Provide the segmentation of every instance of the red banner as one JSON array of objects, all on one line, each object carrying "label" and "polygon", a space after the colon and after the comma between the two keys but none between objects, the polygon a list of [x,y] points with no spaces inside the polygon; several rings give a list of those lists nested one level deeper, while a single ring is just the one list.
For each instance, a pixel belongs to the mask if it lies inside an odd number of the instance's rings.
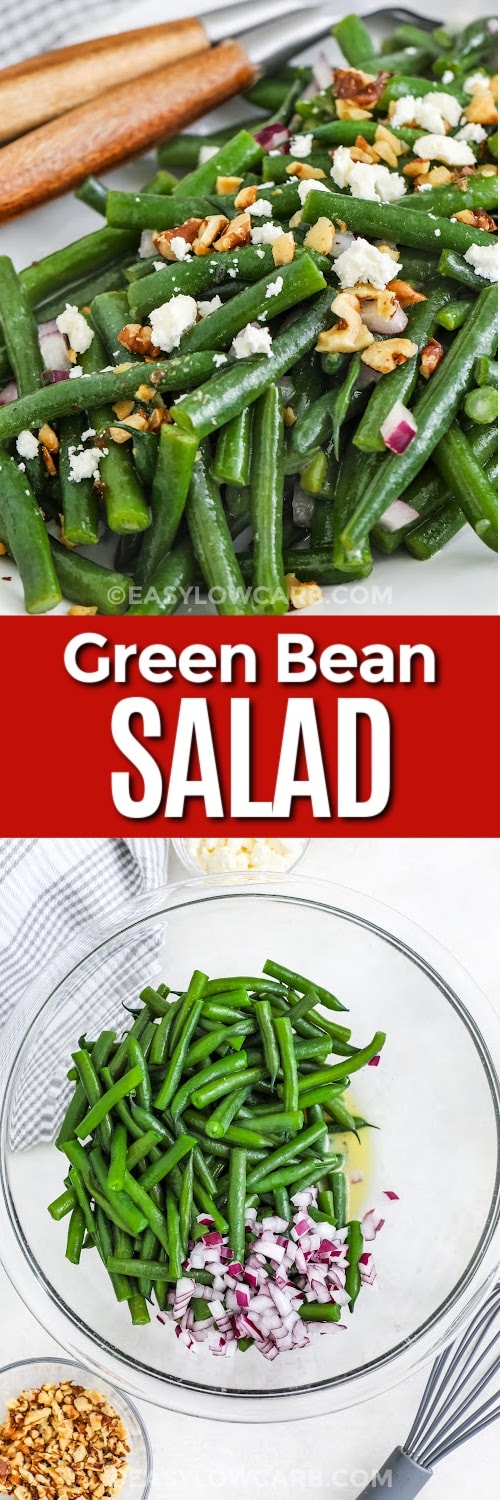
[{"label": "red banner", "polygon": [[143,832],[154,836],[217,833],[236,836],[251,827],[261,834],[388,836],[499,836],[500,798],[493,708],[498,695],[497,649],[500,644],[500,620],[488,619],[489,650],[485,650],[485,621],[473,618],[345,618],[296,616],[282,620],[230,618],[106,619],[3,620],[1,833],[10,836],[101,836]]}]

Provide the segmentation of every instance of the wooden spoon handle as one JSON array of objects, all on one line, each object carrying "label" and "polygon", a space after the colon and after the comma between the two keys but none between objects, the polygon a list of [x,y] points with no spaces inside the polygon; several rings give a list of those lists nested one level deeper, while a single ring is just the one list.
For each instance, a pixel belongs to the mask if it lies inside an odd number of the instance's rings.
[{"label": "wooden spoon handle", "polygon": [[146,73],[174,63],[209,46],[209,41],[201,21],[191,18],[96,39],[92,41],[63,48],[0,71],[0,141],[12,140],[46,121],[50,120],[107,91],[110,87],[136,79]]},{"label": "wooden spoon handle", "polygon": [[238,42],[229,40],[214,48],[128,83],[118,85],[99,98],[84,104],[0,149],[0,222],[12,218],[78,186],[86,176],[113,168],[182,130],[187,125],[232,96],[249,88],[256,79],[257,71]]}]

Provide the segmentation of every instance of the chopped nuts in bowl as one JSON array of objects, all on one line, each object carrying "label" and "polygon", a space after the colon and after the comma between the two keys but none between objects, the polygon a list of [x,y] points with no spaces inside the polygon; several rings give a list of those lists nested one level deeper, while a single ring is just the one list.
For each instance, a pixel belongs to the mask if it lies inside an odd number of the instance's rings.
[{"label": "chopped nuts in bowl", "polygon": [[110,1500],[119,1495],[121,1500],[148,1500],[152,1481],[152,1455],[149,1439],[140,1414],[128,1398],[100,1378],[96,1387],[92,1372],[68,1361],[48,1358],[43,1360],[19,1361],[0,1370],[0,1495],[12,1496],[14,1500]]}]

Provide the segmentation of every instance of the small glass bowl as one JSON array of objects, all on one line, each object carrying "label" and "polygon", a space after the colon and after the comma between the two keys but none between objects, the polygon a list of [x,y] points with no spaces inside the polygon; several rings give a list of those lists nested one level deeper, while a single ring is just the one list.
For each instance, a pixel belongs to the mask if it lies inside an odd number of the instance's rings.
[{"label": "small glass bowl", "polygon": [[280,875],[288,875],[297,868],[307,851],[310,841],[309,839],[298,839],[293,841],[297,846],[296,851],[291,854],[289,863],[280,870],[271,867],[265,868],[223,872],[217,871],[203,871],[196,862],[189,850],[188,845],[191,841],[185,838],[175,839],[171,840],[172,850],[189,874],[201,878],[208,878],[222,880],[227,876],[234,881],[236,875],[241,879],[249,878],[256,879],[265,878],[268,874],[276,877]]},{"label": "small glass bowl", "polygon": [[136,1407],[122,1392],[107,1383],[100,1375],[95,1378],[92,1372],[73,1362],[55,1357],[42,1359],[17,1361],[0,1369],[0,1424],[5,1420],[7,1403],[16,1397],[24,1390],[38,1389],[46,1383],[55,1384],[68,1380],[92,1390],[96,1389],[103,1394],[116,1411],[127,1431],[130,1450],[126,1476],[120,1491],[120,1500],[147,1500],[151,1490],[153,1471],[152,1449],[146,1428]]}]

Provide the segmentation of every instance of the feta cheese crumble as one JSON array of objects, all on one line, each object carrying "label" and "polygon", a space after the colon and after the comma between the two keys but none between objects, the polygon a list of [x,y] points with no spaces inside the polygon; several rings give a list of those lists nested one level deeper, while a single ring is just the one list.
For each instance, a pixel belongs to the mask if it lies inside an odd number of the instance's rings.
[{"label": "feta cheese crumble", "polygon": [[298,839],[261,838],[231,839],[206,838],[208,839],[186,839],[182,841],[187,855],[198,868],[205,873],[220,873],[235,871],[268,870],[285,871],[300,855],[304,849],[306,841]]},{"label": "feta cheese crumble", "polygon": [[33,459],[38,456],[39,447],[38,440],[32,432],[28,429],[24,429],[19,434],[16,440],[16,448],[20,458],[28,460]]},{"label": "feta cheese crumble", "polygon": [[64,312],[57,316],[55,321],[60,332],[68,338],[70,347],[78,353],[84,353],[90,346],[94,336],[93,330],[89,326],[85,318],[78,310],[77,306],[67,303]]},{"label": "feta cheese crumble", "polygon": [[177,261],[183,261],[191,258],[191,246],[189,242],[185,240],[183,236],[179,235],[173,237],[170,243],[170,247]]},{"label": "feta cheese crumble", "polygon": [[452,69],[446,69],[442,75],[442,79],[441,80],[444,85],[452,84],[454,79],[454,74]]},{"label": "feta cheese crumble", "polygon": [[309,157],[312,151],[313,137],[313,132],[292,136],[289,148],[291,158],[301,159]]},{"label": "feta cheese crumble", "polygon": [[467,142],[451,136],[442,136],[438,134],[429,134],[417,139],[413,147],[415,155],[424,160],[439,160],[448,166],[475,166],[475,156]]},{"label": "feta cheese crumble", "polygon": [[272,338],[268,327],[259,327],[250,322],[240,331],[232,342],[231,349],[237,359],[242,359],[254,354],[263,354],[269,357],[272,352]]},{"label": "feta cheese crumble", "polygon": [[382,164],[370,164],[353,161],[348,148],[340,146],[335,153],[331,173],[332,178],[338,187],[343,188],[348,185],[353,197],[381,203],[388,203],[398,200],[406,193],[406,181],[401,175]]},{"label": "feta cheese crumble", "polygon": [[322,181],[315,179],[305,179],[298,182],[298,190],[299,196],[302,206],[303,206],[309,193],[314,190],[328,192],[329,190]]},{"label": "feta cheese crumble", "polygon": [[212,313],[222,306],[222,301],[219,295],[215,295],[212,299],[198,301],[198,312],[201,319],[204,319]]},{"label": "feta cheese crumble", "polygon": [[82,443],[87,440],[95,436],[96,436],[96,429],[91,427],[81,434],[81,439]]},{"label": "feta cheese crumble", "polygon": [[68,452],[70,461],[69,478],[71,482],[79,483],[86,479],[98,480],[100,476],[99,465],[102,458],[106,456],[109,450],[95,447],[81,450],[75,449],[74,445],[69,445]]},{"label": "feta cheese crumble", "polygon": [[264,217],[272,217],[272,204],[267,200],[258,198],[253,204],[249,205],[248,210],[251,216]]},{"label": "feta cheese crumble", "polygon": [[456,134],[455,139],[470,142],[468,143],[480,144],[487,136],[487,132],[481,124],[475,123],[466,123]]},{"label": "feta cheese crumble", "polygon": [[213,357],[213,362],[217,369],[218,368],[227,362],[227,356],[223,353],[215,353]]},{"label": "feta cheese crumble", "polygon": [[69,374],[69,379],[83,377],[83,370],[81,366],[77,364],[70,369]]},{"label": "feta cheese crumble", "polygon": [[357,283],[368,283],[378,290],[384,290],[388,283],[400,274],[402,267],[390,255],[369,243],[366,239],[357,238],[351,246],[335,258],[334,267],[342,289],[355,287]]},{"label": "feta cheese crumble", "polygon": [[281,293],[283,286],[283,277],[278,275],[277,279],[269,284],[266,290],[266,300],[277,296]]},{"label": "feta cheese crumble", "polygon": [[465,261],[472,266],[478,276],[492,282],[498,282],[498,244],[490,245],[471,245],[465,254]]},{"label": "feta cheese crumble", "polygon": [[198,312],[196,301],[193,297],[183,294],[179,294],[152,311],[150,315],[153,342],[161,349],[168,353],[179,346],[182,335],[196,323]]},{"label": "feta cheese crumble", "polygon": [[436,90],[428,93],[422,97],[416,98],[410,94],[398,99],[390,119],[390,126],[396,129],[413,122],[430,133],[444,135],[446,124],[456,128],[461,117],[462,107],[459,101],[453,96]]},{"label": "feta cheese crumble", "polygon": [[490,81],[489,77],[485,72],[477,71],[467,78],[463,85],[464,92],[471,94],[489,90],[490,86]]},{"label": "feta cheese crumble", "polygon": [[251,241],[252,245],[258,245],[271,244],[284,233],[282,226],[272,223],[268,223],[261,226],[252,227],[251,232]]}]

